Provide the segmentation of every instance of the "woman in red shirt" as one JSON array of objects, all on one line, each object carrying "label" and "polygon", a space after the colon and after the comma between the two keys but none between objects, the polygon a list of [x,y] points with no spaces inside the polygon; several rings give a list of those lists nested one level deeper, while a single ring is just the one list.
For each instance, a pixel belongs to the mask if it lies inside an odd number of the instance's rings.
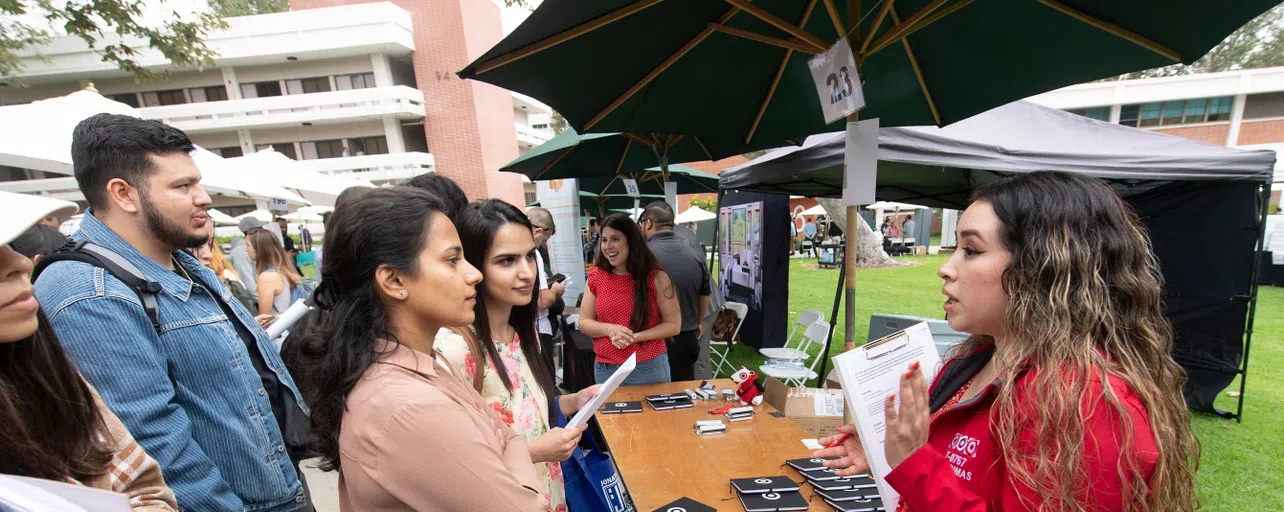
[{"label": "woman in red shirt", "polygon": [[[937,272],[944,279],[945,308],[951,328],[973,335],[956,349],[928,389],[921,369],[912,366],[901,379],[899,411],[890,395],[886,401],[886,458],[893,469],[886,480],[901,496],[900,511],[1062,510],[1193,510],[1199,448],[1182,395],[1183,371],[1172,358],[1173,336],[1161,306],[1162,278],[1147,237],[1135,215],[1107,185],[1093,178],[1057,172],[1040,172],[1011,177],[980,188],[959,221],[959,248]],[[827,464],[851,475],[869,469],[861,445],[854,436],[840,446],[815,453],[816,457],[839,457]]]},{"label": "woman in red shirt", "polygon": [[622,385],[635,385],[671,382],[665,339],[679,334],[681,318],[676,292],[670,279],[648,247],[637,225],[625,214],[612,214],[601,221],[600,249],[595,253],[594,266],[590,270],[580,311],[579,330],[587,336],[592,337],[596,354],[595,381],[602,384],[633,354],[637,355],[636,367]]}]

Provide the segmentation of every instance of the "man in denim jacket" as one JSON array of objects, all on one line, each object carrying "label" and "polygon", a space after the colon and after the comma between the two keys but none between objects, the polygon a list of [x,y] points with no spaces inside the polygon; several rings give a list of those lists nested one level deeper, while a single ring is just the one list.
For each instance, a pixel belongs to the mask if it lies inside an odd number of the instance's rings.
[{"label": "man in denim jacket", "polygon": [[81,122],[74,130],[72,148],[75,177],[90,206],[72,239],[91,241],[122,256],[163,289],[156,294],[160,327],[154,327],[136,293],[104,269],[69,260],[50,264],[36,282],[36,295],[75,364],[149,454],[157,460],[182,509],[205,511],[292,511],[309,505],[277,419],[292,411],[307,414],[294,382],[254,319],[210,270],[182,249],[199,246],[210,238],[213,223],[204,210],[212,201],[200,184],[200,174],[189,154],[195,148],[183,132],[162,123],[103,113]]}]

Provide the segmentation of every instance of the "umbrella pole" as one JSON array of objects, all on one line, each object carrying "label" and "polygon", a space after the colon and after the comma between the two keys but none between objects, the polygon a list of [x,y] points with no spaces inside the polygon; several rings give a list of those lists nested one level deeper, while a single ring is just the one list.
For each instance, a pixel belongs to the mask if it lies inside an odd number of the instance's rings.
[{"label": "umbrella pole", "polygon": [[[845,322],[844,351],[852,350],[855,346],[855,282],[859,244],[858,213],[858,207],[850,204],[846,209],[846,234],[844,271],[846,275],[845,284]],[[855,41],[860,39],[860,28],[861,4],[860,0],[849,0],[848,5],[848,26],[852,27],[850,35]],[[859,120],[859,113],[853,113],[847,117],[847,122],[854,122]],[[861,62],[860,55],[856,55],[857,62]]]}]

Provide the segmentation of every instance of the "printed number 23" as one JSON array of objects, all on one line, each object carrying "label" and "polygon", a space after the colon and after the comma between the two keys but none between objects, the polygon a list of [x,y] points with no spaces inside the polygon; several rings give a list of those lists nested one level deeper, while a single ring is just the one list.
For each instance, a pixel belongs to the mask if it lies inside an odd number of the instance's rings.
[{"label": "printed number 23", "polygon": [[836,74],[831,74],[827,77],[826,82],[831,91],[831,104],[839,102],[853,93],[853,87],[851,81],[849,72],[846,66],[842,66]]}]

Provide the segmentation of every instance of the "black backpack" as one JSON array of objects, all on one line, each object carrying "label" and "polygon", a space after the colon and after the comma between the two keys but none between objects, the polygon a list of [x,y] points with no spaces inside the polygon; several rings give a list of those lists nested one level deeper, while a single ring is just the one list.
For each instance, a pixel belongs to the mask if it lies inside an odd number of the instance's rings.
[{"label": "black backpack", "polygon": [[156,295],[163,290],[158,282],[147,279],[137,267],[118,254],[104,247],[90,242],[78,240],[70,240],[52,254],[40,259],[33,270],[32,281],[35,282],[43,271],[51,264],[61,261],[76,261],[102,268],[135,292],[155,330],[160,333],[159,311]]}]

